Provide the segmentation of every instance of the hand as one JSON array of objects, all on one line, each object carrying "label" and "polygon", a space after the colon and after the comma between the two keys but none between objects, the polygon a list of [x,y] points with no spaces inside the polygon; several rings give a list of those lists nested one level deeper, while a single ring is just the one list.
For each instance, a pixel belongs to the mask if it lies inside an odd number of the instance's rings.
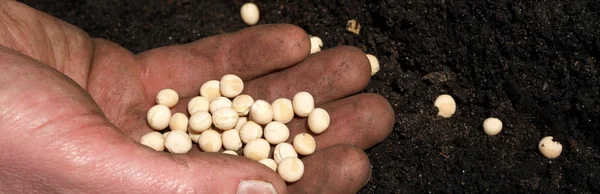
[{"label": "hand", "polygon": [[[274,190],[278,193],[356,193],[368,180],[371,170],[370,163],[363,150],[381,141],[390,133],[394,120],[394,114],[387,100],[375,94],[358,94],[370,80],[370,66],[365,54],[356,48],[343,46],[309,55],[310,43],[308,36],[302,29],[291,25],[267,25],[248,28],[235,33],[214,36],[188,44],[155,49],[136,55],[109,41],[89,38],[85,33],[73,26],[17,2],[0,0],[0,127],[2,131],[1,141],[0,190],[5,193],[57,192],[62,193],[158,193],[190,192],[211,193],[234,193],[242,188],[252,188],[241,192],[252,193]],[[331,125],[327,131],[316,137],[317,151],[312,155],[302,159],[306,166],[304,176],[296,183],[286,184],[275,172],[259,163],[248,159],[224,154],[195,152],[179,155],[157,152],[138,143],[141,135],[151,131],[146,122],[146,112],[154,104],[157,92],[167,87],[177,91],[182,99],[172,111],[186,113],[187,101],[198,94],[200,84],[212,79],[218,79],[229,72],[238,75],[247,83],[243,93],[271,102],[279,97],[292,98],[297,91],[308,91],[314,95],[316,106],[326,109],[331,114]],[[308,130],[304,119],[295,118],[290,124],[291,136]]]}]

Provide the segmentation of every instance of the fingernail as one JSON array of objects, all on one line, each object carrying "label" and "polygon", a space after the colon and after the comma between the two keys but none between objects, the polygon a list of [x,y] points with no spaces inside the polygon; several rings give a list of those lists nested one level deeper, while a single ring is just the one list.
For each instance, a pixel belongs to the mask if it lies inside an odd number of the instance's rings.
[{"label": "fingernail", "polygon": [[369,176],[367,180],[364,184],[363,187],[367,185],[371,179],[372,178],[372,174],[373,170],[372,171],[373,166],[371,164],[370,172]]},{"label": "fingernail", "polygon": [[255,180],[244,180],[239,183],[237,190],[237,194],[259,194],[268,193],[277,194],[277,193],[274,187],[271,183]]}]

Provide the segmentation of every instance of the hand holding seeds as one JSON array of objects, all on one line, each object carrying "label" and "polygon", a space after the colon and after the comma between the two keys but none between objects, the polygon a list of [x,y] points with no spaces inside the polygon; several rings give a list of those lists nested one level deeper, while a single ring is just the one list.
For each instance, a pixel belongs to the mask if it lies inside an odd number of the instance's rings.
[{"label": "hand holding seeds", "polygon": [[[0,124],[7,135],[3,144],[11,153],[11,157],[2,158],[5,165],[0,167],[5,173],[11,170],[30,173],[36,176],[4,176],[5,190],[10,193],[37,193],[10,181],[18,181],[26,186],[43,182],[43,191],[61,191],[65,188],[94,193],[171,193],[202,190],[208,193],[229,193],[262,187],[263,191],[290,192],[310,192],[328,182],[326,193],[355,193],[367,181],[370,170],[369,160],[363,151],[384,139],[391,129],[394,120],[391,108],[385,99],[375,94],[356,94],[364,89],[370,78],[370,65],[364,53],[353,47],[327,48],[310,56],[310,43],[308,35],[300,28],[290,25],[261,25],[245,29],[239,32],[210,37],[194,43],[155,49],[134,55],[116,44],[104,40],[92,39],[73,26],[62,24],[56,25],[57,20],[13,1],[6,1],[27,17],[34,17],[33,21],[51,21],[43,26],[52,32],[66,32],[69,36],[50,37],[42,36],[38,42],[68,44],[55,44],[50,47],[37,47],[33,44],[22,44],[25,48],[16,48],[3,42],[0,55],[11,63],[1,63],[0,84],[11,87],[0,91],[5,98],[0,99],[0,110],[10,110],[10,114],[0,115]],[[290,113],[294,95],[304,90],[313,96],[314,108],[321,108],[327,111],[331,122],[323,133],[313,134],[307,123],[308,116],[300,117]],[[235,100],[237,85],[224,85],[223,89],[232,90],[221,94],[221,81],[226,74],[237,75],[244,83],[241,96],[245,94],[254,99]],[[252,105],[259,99],[271,105],[271,110],[265,107],[268,123],[262,120],[255,122],[251,118],[264,119],[264,115],[250,116]],[[210,110],[211,101],[220,97],[231,100],[231,108],[219,115],[219,109]],[[276,121],[284,124],[289,130],[287,135],[278,132],[263,134],[267,124]],[[24,40],[38,32],[26,20],[18,20],[26,23],[18,27]],[[290,151],[290,144],[298,155],[278,154],[279,165],[273,158],[275,144],[285,138],[279,149]],[[275,107],[273,102],[279,98],[288,99]],[[49,61],[36,56],[46,56],[55,60]],[[213,118],[224,119],[213,123]],[[165,183],[176,183],[172,188]],[[9,26],[0,30],[17,28]],[[286,186],[286,181],[295,183]]]}]

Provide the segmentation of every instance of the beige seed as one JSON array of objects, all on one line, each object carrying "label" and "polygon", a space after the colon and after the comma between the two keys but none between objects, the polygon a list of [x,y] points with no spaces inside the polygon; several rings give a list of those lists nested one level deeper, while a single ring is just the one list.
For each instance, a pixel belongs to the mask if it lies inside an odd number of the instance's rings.
[{"label": "beige seed", "polygon": [[158,132],[154,131],[152,132],[150,132],[142,136],[140,140],[140,144],[144,145],[153,149],[157,151],[163,151],[164,149],[164,139],[163,135]]},{"label": "beige seed", "polygon": [[265,159],[263,159],[259,161],[261,163],[270,168],[274,171],[277,171],[277,164],[273,159],[267,158]]},{"label": "beige seed", "polygon": [[202,132],[210,128],[213,123],[212,122],[212,117],[209,112],[201,111],[193,114],[189,119],[189,129],[195,132]]},{"label": "beige seed", "polygon": [[196,96],[189,101],[188,106],[188,112],[191,116],[192,115],[196,112],[200,111],[204,111],[208,112],[209,110],[210,102],[205,98],[201,96]]},{"label": "beige seed", "polygon": [[172,89],[164,89],[158,92],[156,99],[156,103],[159,104],[164,105],[170,108],[174,107],[178,102],[179,101],[179,97],[176,91]]},{"label": "beige seed", "polygon": [[229,98],[233,98],[241,94],[244,88],[244,83],[241,78],[235,75],[231,74],[227,74],[222,77],[220,81],[220,91],[221,95]]},{"label": "beige seed", "polygon": [[562,151],[562,146],[558,141],[554,141],[552,136],[546,136],[539,142],[538,147],[543,156],[549,159],[553,159],[559,157]]},{"label": "beige seed", "polygon": [[222,138],[222,143],[224,148],[228,150],[238,151],[242,146],[242,142],[240,138],[239,133],[238,131],[234,129],[231,129],[224,132],[223,131]]},{"label": "beige seed", "polygon": [[200,95],[205,98],[210,102],[215,98],[221,96],[219,87],[220,85],[219,81],[217,80],[210,80],[202,85],[200,89]]},{"label": "beige seed", "polygon": [[456,104],[452,96],[445,94],[438,96],[434,103],[434,104],[438,109],[438,116],[440,116],[444,118],[448,118],[452,116],[455,113],[456,109]]},{"label": "beige seed", "polygon": [[215,112],[212,116],[212,120],[215,127],[220,129],[223,130],[227,130],[235,128],[236,125],[239,117],[236,111],[229,107],[222,107],[215,111]]},{"label": "beige seed", "polygon": [[294,148],[291,144],[287,143],[280,143],[274,148],[273,157],[274,161],[279,164],[284,158],[291,157],[298,157],[298,155]]},{"label": "beige seed", "polygon": [[180,131],[171,131],[171,133],[166,137],[164,141],[165,147],[170,153],[179,154],[183,154],[187,153],[191,150],[192,146],[192,142],[188,134],[184,132]]},{"label": "beige seed", "polygon": [[288,123],[294,118],[294,114],[292,102],[291,100],[284,98],[279,98],[272,103],[273,113],[273,119],[274,121],[278,121],[284,123]]},{"label": "beige seed", "polygon": [[198,143],[201,133],[202,132],[196,132],[192,130],[190,130],[189,129],[188,134],[193,142],[196,143]]},{"label": "beige seed", "polygon": [[323,44],[322,40],[319,37],[315,36],[311,36],[310,39],[311,45],[311,49],[310,53],[313,54],[321,51]]},{"label": "beige seed", "polygon": [[301,117],[306,117],[313,111],[314,107],[314,99],[312,95],[309,93],[304,91],[296,94],[293,98],[292,102],[293,106],[293,110],[295,114]]},{"label": "beige seed", "polygon": [[233,99],[232,104],[232,108],[241,116],[247,116],[250,110],[250,108],[254,102],[254,99],[249,95],[245,94],[241,94]]},{"label": "beige seed", "polygon": [[329,126],[330,122],[330,117],[327,111],[321,108],[315,108],[310,114],[308,117],[308,124],[309,128],[312,132],[316,134],[320,134],[324,132]]},{"label": "beige seed", "polygon": [[380,65],[378,60],[375,56],[370,54],[366,54],[367,57],[370,63],[371,71],[371,76],[375,75],[380,69]]},{"label": "beige seed", "polygon": [[243,124],[244,124],[248,121],[247,118],[248,117],[240,117],[239,116],[238,121],[234,129],[238,131],[239,132]]},{"label": "beige seed", "polygon": [[215,111],[220,108],[225,107],[232,107],[232,101],[225,97],[215,97],[210,103],[210,107],[209,107],[211,115],[212,113],[213,115]]},{"label": "beige seed", "polygon": [[304,171],[304,164],[299,158],[293,157],[287,157],[282,160],[279,164],[277,170],[278,173],[282,179],[289,183],[295,182],[299,180],[303,175]]},{"label": "beige seed", "polygon": [[154,106],[150,108],[147,114],[147,121],[150,127],[155,130],[162,130],[168,127],[170,122],[171,115],[171,111],[170,110],[167,106],[158,104]]},{"label": "beige seed", "polygon": [[313,136],[307,133],[301,133],[297,135],[296,135],[293,141],[293,145],[297,153],[305,156],[310,155],[315,152],[316,146],[316,142]]},{"label": "beige seed", "polygon": [[260,161],[261,160],[269,157],[270,149],[270,145],[266,140],[262,139],[255,139],[248,143],[244,148],[244,156],[248,158],[256,161]]},{"label": "beige seed", "polygon": [[500,133],[503,127],[502,121],[497,118],[492,118],[494,117],[486,119],[483,123],[483,127],[484,131],[487,135],[493,136],[496,135]]},{"label": "beige seed", "polygon": [[238,156],[237,152],[230,150],[226,150],[221,153],[232,155]]},{"label": "beige seed", "polygon": [[172,115],[169,126],[170,130],[174,131],[176,130],[186,132],[188,127],[189,121],[188,117],[185,114],[181,113],[176,113]]},{"label": "beige seed", "polygon": [[242,5],[240,12],[241,17],[245,24],[250,25],[256,25],[259,20],[260,16],[260,12],[258,7],[256,4],[252,3],[249,2]]},{"label": "beige seed", "polygon": [[263,134],[263,130],[261,126],[258,124],[252,121],[247,121],[247,122],[243,124],[239,131],[241,140],[245,143],[248,143],[253,140],[257,139],[262,138]]},{"label": "beige seed", "polygon": [[273,119],[273,109],[271,105],[267,102],[263,100],[256,100],[251,107],[249,115],[250,120],[251,120],[261,125],[265,125],[272,121]]},{"label": "beige seed", "polygon": [[198,141],[198,144],[201,149],[205,152],[219,152],[222,146],[222,143],[221,136],[217,131],[213,130],[207,130],[203,132],[202,133]]},{"label": "beige seed", "polygon": [[275,145],[279,144],[286,141],[289,138],[290,132],[287,126],[281,122],[273,121],[266,125],[264,129],[264,136],[267,141],[272,144]]}]

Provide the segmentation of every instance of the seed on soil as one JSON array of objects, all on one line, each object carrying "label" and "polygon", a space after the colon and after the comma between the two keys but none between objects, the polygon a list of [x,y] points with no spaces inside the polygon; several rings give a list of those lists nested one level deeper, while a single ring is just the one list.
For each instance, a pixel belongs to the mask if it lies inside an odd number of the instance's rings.
[{"label": "seed on soil", "polygon": [[380,65],[378,60],[377,57],[371,54],[366,54],[367,57],[369,61],[371,69],[371,76],[375,75],[380,69]]},{"label": "seed on soil", "polygon": [[250,2],[248,3],[243,4],[240,10],[240,14],[243,21],[248,25],[256,25],[260,17],[260,14],[258,6],[255,4]]},{"label": "seed on soil", "polygon": [[549,159],[553,159],[559,157],[562,151],[562,146],[558,141],[554,141],[552,136],[546,136],[539,142],[538,147],[540,151],[543,156]]},{"label": "seed on soil", "polygon": [[503,127],[502,121],[497,118],[492,118],[494,117],[486,119],[483,123],[483,127],[484,131],[487,135],[493,136],[496,135],[500,133]]},{"label": "seed on soil", "polygon": [[438,109],[438,113],[437,115],[442,117],[444,118],[448,118],[452,116],[455,113],[456,109],[456,104],[452,96],[445,94],[438,96],[434,103],[434,104]]}]

